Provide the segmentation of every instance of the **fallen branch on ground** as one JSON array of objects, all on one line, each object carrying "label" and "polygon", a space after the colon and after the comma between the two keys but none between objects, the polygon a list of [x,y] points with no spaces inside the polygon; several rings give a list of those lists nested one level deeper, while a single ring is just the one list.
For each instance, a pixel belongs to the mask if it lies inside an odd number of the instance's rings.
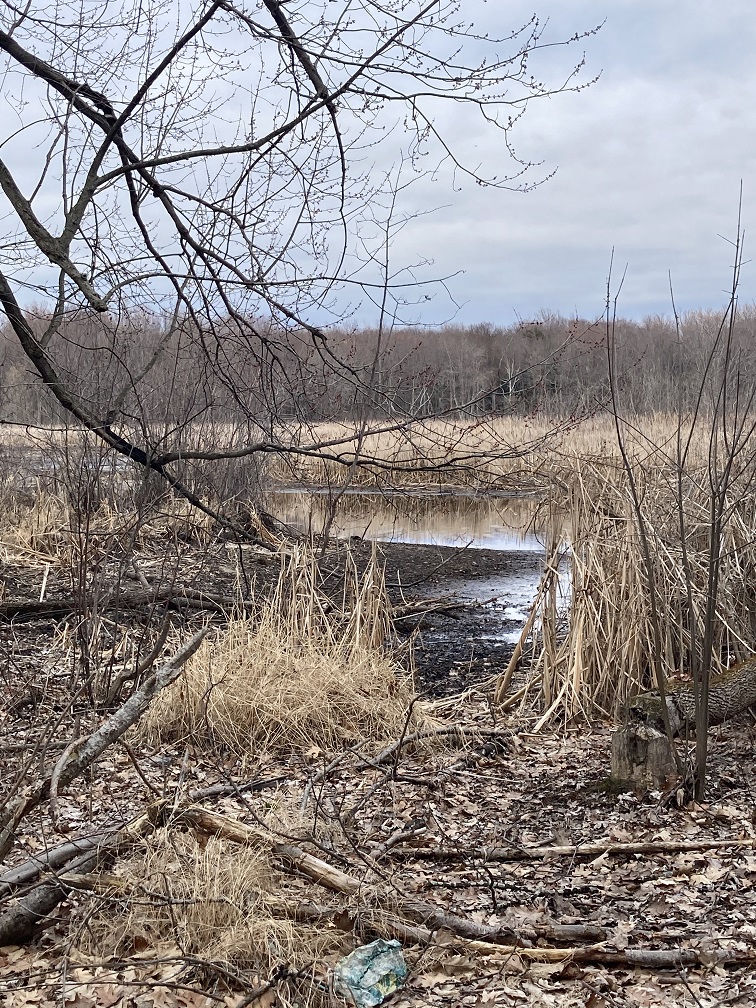
[{"label": "fallen branch on ground", "polygon": [[[115,593],[98,598],[96,608],[100,611],[117,609],[128,610],[164,603],[171,606],[215,610],[225,612],[241,609],[254,609],[257,604],[253,601],[212,593],[203,592],[181,586],[175,586],[155,590]],[[66,598],[22,601],[8,601],[0,603],[0,620],[30,620],[40,617],[62,617],[77,611],[82,604],[80,600]],[[95,600],[87,600],[84,604],[95,608]]]},{"label": "fallen branch on ground", "polygon": [[[365,922],[370,929],[410,944],[436,944],[471,955],[518,958],[525,963],[591,962],[659,970],[698,965],[701,961],[696,949],[615,949],[604,944],[605,934],[600,928],[578,925],[525,925],[520,935],[508,927],[478,924],[417,899],[388,899],[386,907],[377,903],[377,894],[366,882],[304,851],[297,845],[281,842],[264,828],[247,826],[231,818],[193,807],[182,809],[168,825],[186,825],[201,833],[217,836],[239,844],[263,845],[290,870],[295,870],[333,892],[352,897],[364,890],[369,897]],[[87,860],[116,853],[119,843],[129,845],[140,835],[146,835],[160,816],[157,805],[152,816],[145,816],[136,825],[115,835],[111,841],[71,861],[51,882],[37,886],[28,897],[36,901],[22,909],[15,907],[0,920],[0,942],[17,941],[22,924],[32,933],[40,927],[46,910],[44,899],[59,900],[72,889],[125,894],[131,883],[116,876],[91,874]],[[342,929],[352,915],[337,907],[324,907],[315,902],[279,900],[278,913],[296,920],[322,923],[328,920]],[[685,849],[708,849],[720,842],[620,845],[626,848]],[[756,952],[722,950],[719,963],[747,963],[756,958]],[[533,941],[588,941],[592,944],[556,948],[535,946]],[[577,849],[612,852],[612,845],[585,845]],[[29,869],[22,866],[13,872],[20,883]],[[707,949],[706,964],[710,963],[711,952]],[[569,848],[549,848],[563,853]],[[729,843],[742,846],[743,840]]]},{"label": "fallen branch on ground", "polygon": [[154,696],[176,679],[183,665],[197,649],[208,632],[209,627],[204,627],[143,682],[140,686],[119,709],[106,719],[97,731],[79,741],[74,748],[64,750],[63,756],[52,770],[37,784],[29,787],[0,813],[0,856],[4,856],[12,846],[16,827],[25,816],[60,788],[65,787],[85,771],[113,743],[123,736],[139,719],[149,706]]},{"label": "fallen branch on ground", "polygon": [[363,882],[305,851],[297,845],[278,841],[272,834],[261,828],[247,826],[233,819],[199,808],[191,807],[180,810],[174,822],[183,822],[203,833],[221,837],[241,845],[257,844],[265,846],[278,858],[312,880],[335,892],[351,895],[363,888]]},{"label": "fallen branch on ground", "polygon": [[720,840],[666,841],[635,843],[614,843],[535,847],[450,849],[421,847],[415,848],[397,847],[390,850],[389,858],[433,860],[484,862],[511,862],[546,859],[552,857],[568,857],[629,856],[641,854],[655,854],[669,852],[693,852],[734,848],[739,851],[756,848],[756,838],[738,839],[724,838]]},{"label": "fallen branch on ground", "polygon": [[112,835],[109,831],[68,841],[31,858],[21,864],[7,871],[0,876],[0,898],[10,894],[15,888],[32,883],[43,873],[61,869],[73,859],[92,851]]},{"label": "fallen branch on ground", "polygon": [[373,757],[365,760],[357,766],[357,770],[365,766],[379,766],[389,762],[399,750],[412,746],[416,743],[436,738],[445,738],[454,739],[463,743],[473,741],[477,739],[491,739],[500,744],[508,740],[509,734],[500,730],[475,728],[468,731],[454,725],[424,730],[402,737]]},{"label": "fallen branch on ground", "polygon": [[311,777],[306,788],[301,807],[306,807],[310,790],[316,785],[329,778],[330,774],[337,770],[343,772],[347,770],[356,771],[368,768],[375,768],[387,764],[403,749],[433,738],[444,738],[453,739],[461,743],[469,743],[481,738],[492,740],[501,748],[509,740],[509,733],[493,729],[483,729],[475,728],[466,730],[454,725],[419,731],[402,737],[374,756],[362,758],[358,761],[347,763],[347,758],[355,753],[340,753],[334,760]]},{"label": "fallen branch on ground", "polygon": [[[436,931],[453,935],[452,943],[467,951],[488,954],[517,954],[533,962],[588,961],[651,966],[661,968],[698,963],[696,951],[667,951],[632,949],[617,951],[596,944],[573,948],[531,948],[531,941],[540,939],[566,941],[604,939],[603,929],[579,925],[561,925],[525,926],[521,935],[504,926],[478,924],[420,900],[401,900],[385,908],[375,907],[373,892],[371,909],[383,911],[383,930],[403,941],[431,942]],[[239,844],[264,844],[278,858],[327,889],[352,897],[367,885],[363,881],[334,867],[291,844],[278,842],[274,836],[257,827],[249,827],[230,818],[194,808],[181,810],[178,819],[202,832],[225,838]],[[288,911],[295,917],[299,912],[307,920],[329,912],[316,904],[299,904]],[[401,920],[399,914],[408,917],[411,923]]]},{"label": "fallen branch on ground", "polygon": [[[371,910],[381,913],[381,931],[404,942],[431,943],[439,931],[443,933],[442,944],[469,953],[502,956],[517,956],[529,962],[591,962],[657,969],[668,969],[699,964],[697,950],[613,949],[597,944],[566,948],[529,947],[529,938],[518,936],[510,929],[476,924],[418,900],[404,900],[385,908],[375,907],[373,891]],[[334,892],[352,896],[365,887],[365,883],[288,843],[279,843],[273,835],[257,827],[248,827],[232,819],[194,808],[181,810],[178,819],[202,832],[226,838],[240,844],[263,843],[278,857],[303,874]],[[756,953],[722,952],[720,962],[752,962]],[[555,925],[547,929],[550,936],[567,940],[567,935],[578,938],[578,933],[567,926]],[[310,920],[324,909],[314,904],[302,904],[302,915]],[[510,944],[466,936],[487,933],[490,939],[513,936],[515,941]],[[414,924],[401,920],[401,913],[409,916]],[[625,845],[626,846],[665,846],[657,845]]]},{"label": "fallen branch on ground", "polygon": [[55,922],[47,917],[76,884],[74,880],[93,871],[102,862],[117,856],[141,838],[150,834],[160,820],[163,803],[158,803],[132,824],[114,833],[98,835],[76,843],[67,843],[49,852],[47,859],[35,859],[5,873],[0,880],[3,893],[7,894],[43,876],[47,876],[17,897],[0,916],[0,946],[24,944],[47,925]]}]

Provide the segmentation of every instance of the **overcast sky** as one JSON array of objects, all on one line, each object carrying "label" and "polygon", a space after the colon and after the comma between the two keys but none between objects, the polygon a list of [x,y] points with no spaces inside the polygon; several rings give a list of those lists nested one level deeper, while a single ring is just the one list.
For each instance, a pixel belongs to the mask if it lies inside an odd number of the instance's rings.
[{"label": "overcast sky", "polygon": [[[540,177],[556,174],[527,194],[476,185],[473,180],[429,170],[402,194],[398,210],[410,218],[393,243],[391,270],[431,257],[432,264],[417,272],[420,278],[447,277],[451,296],[407,307],[403,318],[429,324],[452,320],[503,324],[532,319],[542,310],[589,319],[601,315],[612,249],[615,281],[627,270],[619,305],[620,315],[633,318],[670,313],[669,276],[679,310],[721,307],[729,281],[737,219],[739,187],[742,179],[746,258],[750,253],[750,225],[756,218],[756,4],[744,0],[459,0],[461,12],[478,33],[500,38],[525,25],[535,13],[548,22],[542,42],[557,42],[605,22],[599,31],[567,48],[545,48],[534,58],[532,71],[551,87],[563,79],[585,51],[586,65],[578,82],[599,78],[586,90],[533,100],[509,137],[520,159],[541,162]],[[435,127],[459,156],[488,176],[512,170],[501,131],[485,126],[472,106],[443,101],[434,108]],[[11,114],[38,115],[26,89],[15,110],[9,102],[8,128],[18,133],[6,154],[28,190],[27,166],[40,167],[33,132],[20,133]],[[373,157],[378,176],[387,170],[402,139],[402,126],[357,150],[358,171],[365,170]],[[335,308],[346,320],[373,324],[378,313],[373,305],[360,306],[354,286],[334,294]],[[745,265],[740,299],[756,301],[755,266]],[[358,232],[363,219],[375,208],[359,205],[348,226]],[[60,207],[59,192],[41,190],[36,203]],[[234,91],[239,81],[221,76],[212,86]],[[476,43],[465,39],[462,50],[474,64]],[[238,120],[228,115],[232,132],[249,112],[246,103]],[[249,45],[246,34],[239,33],[240,57]],[[322,12],[322,0],[311,0],[314,12]],[[102,85],[117,91],[118,79]],[[213,119],[210,132],[224,123]]]},{"label": "overcast sky", "polygon": [[[544,162],[544,171],[558,167],[557,176],[525,195],[464,185],[443,210],[414,222],[397,241],[396,258],[433,254],[436,275],[466,271],[449,284],[460,305],[457,320],[504,323],[531,318],[541,309],[588,318],[601,312],[612,248],[617,274],[628,266],[619,311],[628,318],[670,312],[669,273],[679,309],[718,307],[724,303],[733,252],[725,239],[735,237],[740,180],[744,186],[743,220],[749,252],[749,224],[756,219],[756,9],[746,0],[715,4],[708,0],[534,0],[525,2],[463,0],[464,12],[498,35],[526,20],[533,12],[550,17],[549,33],[555,38],[607,21],[601,31],[570,52],[571,61],[585,48],[588,64],[585,76],[602,75],[589,90],[533,102],[512,136],[519,156]],[[446,124],[489,165],[501,156],[501,139],[495,135],[466,137],[464,119]],[[754,265],[744,268],[741,299],[755,300]],[[437,301],[416,314],[428,322],[441,319],[449,307]],[[429,184],[421,183],[411,196],[423,208],[435,199]]]}]

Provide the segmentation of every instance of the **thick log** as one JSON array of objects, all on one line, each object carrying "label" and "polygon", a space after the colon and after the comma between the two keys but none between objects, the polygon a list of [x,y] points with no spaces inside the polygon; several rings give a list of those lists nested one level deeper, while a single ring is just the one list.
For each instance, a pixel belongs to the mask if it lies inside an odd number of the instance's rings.
[{"label": "thick log", "polygon": [[531,944],[507,926],[486,925],[471,921],[422,901],[414,900],[403,900],[399,906],[400,912],[414,922],[423,926],[431,931],[446,930],[464,938],[497,943],[522,944]]},{"label": "thick log", "polygon": [[[732,666],[722,673],[711,676],[709,684],[708,714],[710,724],[722,723],[736,716],[756,703],[756,656]],[[695,729],[696,709],[694,684],[670,685],[666,691],[666,705],[670,724],[673,734],[680,735]],[[664,722],[661,697],[656,691],[637,695],[628,702],[626,709],[628,721],[648,725],[660,731],[664,731]]]},{"label": "thick log", "polygon": [[21,886],[34,883],[42,873],[60,869],[81,855],[89,853],[113,835],[108,831],[68,841],[30,859],[0,875],[0,898],[8,895]]},{"label": "thick log", "polygon": [[[636,695],[625,707],[625,725],[614,734],[612,741],[612,778],[636,787],[666,790],[683,772],[675,768],[675,753],[666,736],[665,719],[673,736],[683,736],[696,730],[696,690],[692,682],[679,685],[669,684],[663,700],[657,691]],[[732,666],[723,673],[711,676],[708,691],[708,724],[717,724],[729,720],[756,703],[756,657]]]},{"label": "thick log", "polygon": [[[56,880],[34,886],[27,894],[12,903],[4,913],[0,914],[0,946],[9,945],[21,945],[33,938],[38,932],[53,923],[49,918],[50,913],[66,896],[69,890],[65,884]],[[74,859],[69,866],[72,870],[79,872],[88,872],[93,869],[104,854],[94,851]]]}]

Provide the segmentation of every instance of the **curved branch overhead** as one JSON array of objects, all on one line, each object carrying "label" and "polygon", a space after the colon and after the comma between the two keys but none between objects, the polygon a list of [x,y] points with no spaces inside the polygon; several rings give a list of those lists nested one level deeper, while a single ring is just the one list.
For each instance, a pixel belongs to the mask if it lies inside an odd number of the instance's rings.
[{"label": "curved branch overhead", "polygon": [[[122,455],[156,472],[198,506],[208,507],[170,466],[299,450],[331,457],[328,436],[302,436],[301,423],[357,416],[363,435],[375,419],[398,426],[432,414],[386,394],[385,368],[375,365],[387,342],[380,335],[375,346],[331,335],[330,322],[342,322],[363,296],[380,311],[379,328],[390,330],[414,297],[426,299],[428,264],[395,264],[387,251],[413,216],[410,180],[446,160],[478,183],[525,189],[542,178],[537,166],[513,159],[510,172],[487,173],[457,148],[443,108],[463,106],[511,152],[510,130],[530,100],[584,87],[582,52],[567,77],[556,68],[557,84],[546,80],[551,46],[573,46],[596,29],[566,40],[548,39],[537,17],[496,40],[464,23],[456,4],[399,0],[331,3],[215,0],[191,11],[182,4],[84,2],[79,21],[58,5],[0,9],[0,48],[7,102],[16,112],[2,139],[0,185],[13,232],[0,259],[0,299],[19,346],[60,407]],[[187,444],[180,434],[198,417],[221,419],[235,434],[208,449]]]}]

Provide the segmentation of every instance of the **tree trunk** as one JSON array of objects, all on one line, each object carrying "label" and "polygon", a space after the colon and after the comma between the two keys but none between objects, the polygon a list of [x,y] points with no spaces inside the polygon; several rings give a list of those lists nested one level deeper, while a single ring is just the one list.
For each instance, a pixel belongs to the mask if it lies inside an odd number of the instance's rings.
[{"label": "tree trunk", "polygon": [[666,735],[650,726],[631,724],[613,733],[612,742],[611,776],[615,781],[627,783],[639,789],[665,790],[677,779],[678,773],[672,746]]}]

